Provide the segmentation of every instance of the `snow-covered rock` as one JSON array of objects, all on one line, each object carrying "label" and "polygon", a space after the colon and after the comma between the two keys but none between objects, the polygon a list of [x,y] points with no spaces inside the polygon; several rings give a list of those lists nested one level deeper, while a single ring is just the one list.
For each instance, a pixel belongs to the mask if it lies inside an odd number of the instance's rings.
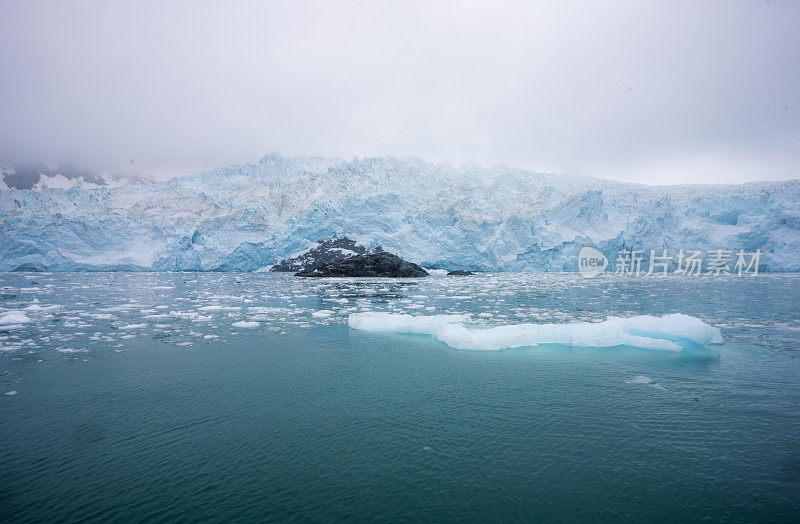
[{"label": "snow-covered rock", "polygon": [[429,276],[428,272],[418,265],[404,260],[391,253],[381,251],[381,252],[356,255],[324,263],[320,266],[298,272],[294,276],[311,277],[377,277],[400,278],[412,278]]},{"label": "snow-covered rock", "polygon": [[585,245],[596,246],[612,260],[621,248],[660,249],[762,249],[761,271],[800,271],[800,181],[703,186],[645,186],[578,177],[549,175],[505,167],[454,166],[428,163],[418,159],[375,158],[346,161],[319,157],[287,158],[272,154],[255,163],[227,167],[157,183],[91,188],[80,185],[66,189],[0,190],[0,270],[30,269],[57,270],[258,270],[314,246],[319,239],[348,237],[365,246],[380,246],[406,259],[429,267],[491,271],[575,271],[577,252]]},{"label": "snow-covered rock", "polygon": [[304,251],[295,254],[271,267],[269,271],[280,272],[295,272],[311,270],[328,262],[332,262],[339,259],[357,255],[365,254],[375,250],[371,248],[366,248],[358,244],[354,240],[344,237],[343,238],[322,240]]}]

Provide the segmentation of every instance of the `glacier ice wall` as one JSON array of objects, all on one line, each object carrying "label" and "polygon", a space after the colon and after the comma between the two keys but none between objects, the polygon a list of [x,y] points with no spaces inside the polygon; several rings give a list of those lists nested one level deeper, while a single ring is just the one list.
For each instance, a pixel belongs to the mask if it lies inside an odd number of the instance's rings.
[{"label": "glacier ice wall", "polygon": [[622,247],[642,249],[762,249],[761,271],[800,271],[800,181],[704,186],[646,186],[578,177],[550,175],[504,167],[457,166],[427,163],[418,159],[375,158],[346,161],[316,157],[292,159],[270,154],[258,162],[220,168],[208,172],[150,184],[136,183],[118,187],[24,190],[0,189],[0,271],[31,269],[58,271],[81,270],[184,270],[250,271],[271,265],[321,239],[349,236],[365,246],[377,246],[425,266],[497,271],[574,271],[579,248],[594,244],[612,260]]}]

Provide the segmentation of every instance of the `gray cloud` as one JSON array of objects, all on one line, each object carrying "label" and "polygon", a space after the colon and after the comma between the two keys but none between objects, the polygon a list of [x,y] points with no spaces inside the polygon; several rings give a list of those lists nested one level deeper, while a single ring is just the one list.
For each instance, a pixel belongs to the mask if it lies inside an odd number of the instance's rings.
[{"label": "gray cloud", "polygon": [[800,178],[800,3],[787,1],[566,2],[185,2],[45,2],[0,0],[0,158],[10,161],[62,159],[110,169],[122,169],[135,157],[137,169],[161,177],[257,159],[271,150],[290,155],[320,154],[333,156],[414,155],[433,160],[473,161],[652,183],[719,182]]}]

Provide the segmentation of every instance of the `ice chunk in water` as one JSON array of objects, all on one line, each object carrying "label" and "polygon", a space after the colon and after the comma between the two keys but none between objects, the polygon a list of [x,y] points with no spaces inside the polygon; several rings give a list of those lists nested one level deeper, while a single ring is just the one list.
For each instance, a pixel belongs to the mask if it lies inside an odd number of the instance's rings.
[{"label": "ice chunk in water", "polygon": [[649,377],[641,375],[637,375],[626,382],[630,384],[643,385],[647,385],[659,389],[664,390],[665,388],[659,384],[654,381]]},{"label": "ice chunk in water", "polygon": [[368,312],[351,314],[348,320],[349,327],[369,331],[388,331],[402,333],[427,334],[457,349],[492,350],[547,344],[556,344],[579,347],[612,347],[624,345],[642,348],[678,351],[687,348],[722,343],[722,336],[718,328],[713,327],[694,317],[681,314],[674,314],[661,317],[643,316],[628,318],[610,317],[605,321],[597,323],[580,322],[576,323],[526,324],[507,325],[485,328],[469,328],[465,325],[470,319],[468,315],[443,315],[417,316],[402,314]]},{"label": "ice chunk in water", "polygon": [[234,327],[241,328],[254,328],[260,326],[259,322],[251,321],[239,321],[232,323],[233,328]]},{"label": "ice chunk in water", "polygon": [[21,311],[12,310],[10,311],[0,313],[0,326],[5,326],[17,324],[21,324],[30,322],[30,318],[26,314]]},{"label": "ice chunk in water", "polygon": [[147,326],[147,324],[143,323],[138,323],[136,324],[130,324],[122,326],[118,329],[123,330],[128,330],[139,329],[143,328]]}]

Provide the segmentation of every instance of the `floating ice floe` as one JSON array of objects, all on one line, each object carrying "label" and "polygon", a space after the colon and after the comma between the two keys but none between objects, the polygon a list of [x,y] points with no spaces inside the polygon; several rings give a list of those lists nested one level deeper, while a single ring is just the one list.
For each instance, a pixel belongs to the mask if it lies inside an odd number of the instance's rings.
[{"label": "floating ice floe", "polygon": [[260,326],[259,322],[251,321],[239,321],[232,323],[233,328],[234,327],[241,328],[254,328]]},{"label": "floating ice floe", "polygon": [[664,390],[665,388],[659,384],[654,381],[649,377],[641,375],[636,375],[631,379],[625,382],[629,384],[643,385],[647,385],[659,389]]},{"label": "floating ice floe", "polygon": [[29,322],[31,320],[26,314],[21,311],[12,310],[0,313],[0,327],[7,328],[15,327]]},{"label": "floating ice floe", "polygon": [[238,306],[231,306],[211,305],[204,306],[197,309],[200,311],[237,311],[242,308]]},{"label": "floating ice floe", "polygon": [[139,329],[143,328],[147,326],[147,324],[143,323],[139,323],[135,324],[130,324],[119,327],[120,330],[126,330]]},{"label": "floating ice floe", "polygon": [[677,351],[689,348],[723,343],[720,330],[705,323],[697,318],[681,314],[672,314],[661,317],[643,316],[628,318],[610,317],[605,321],[597,323],[582,322],[568,323],[532,324],[528,323],[484,328],[466,326],[470,321],[470,315],[439,315],[419,316],[380,312],[350,314],[347,324],[352,328],[368,331],[383,331],[431,335],[438,340],[456,349],[493,350],[548,344],[554,344],[577,347],[602,347],[631,346],[641,348]]},{"label": "floating ice floe", "polygon": [[113,320],[117,318],[115,315],[106,313],[87,313],[86,316],[99,320]]}]

